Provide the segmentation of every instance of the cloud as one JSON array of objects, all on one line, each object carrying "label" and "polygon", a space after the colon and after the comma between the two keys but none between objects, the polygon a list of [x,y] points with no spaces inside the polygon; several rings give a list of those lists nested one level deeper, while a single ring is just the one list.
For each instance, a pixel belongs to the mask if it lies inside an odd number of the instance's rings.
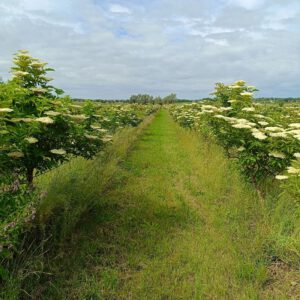
[{"label": "cloud", "polygon": [[124,6],[117,4],[112,4],[110,7],[110,12],[118,14],[131,14],[131,10],[128,8]]},{"label": "cloud", "polygon": [[261,90],[260,95],[273,96],[299,96],[300,58],[300,9],[297,1],[292,0],[283,6],[280,0],[253,1],[229,0],[188,0],[184,1],[162,0],[147,1],[137,0],[114,3],[107,0],[43,0],[2,0],[0,4],[0,40],[5,41],[0,50],[0,76],[8,79],[12,55],[18,49],[27,49],[36,57],[49,62],[57,71],[50,76],[55,78],[54,85],[62,88],[73,97],[98,98],[126,98],[135,93],[144,92],[164,95],[175,91],[179,96],[194,99],[207,96],[212,90],[215,82],[222,81],[229,83],[241,78],[256,86]]},{"label": "cloud", "polygon": [[268,13],[265,18],[265,22],[263,25],[264,28],[267,28],[277,30],[287,29],[293,24],[289,21],[293,21],[292,20],[300,17],[300,3],[288,3],[283,6],[281,5],[275,5],[271,7],[268,8]]},{"label": "cloud", "polygon": [[234,5],[236,5],[242,7],[246,9],[254,9],[259,7],[263,5],[265,1],[263,0],[229,0],[228,3]]},{"label": "cloud", "polygon": [[225,39],[220,39],[206,38],[205,41],[209,43],[212,43],[218,46],[229,46],[229,44],[227,40]]}]

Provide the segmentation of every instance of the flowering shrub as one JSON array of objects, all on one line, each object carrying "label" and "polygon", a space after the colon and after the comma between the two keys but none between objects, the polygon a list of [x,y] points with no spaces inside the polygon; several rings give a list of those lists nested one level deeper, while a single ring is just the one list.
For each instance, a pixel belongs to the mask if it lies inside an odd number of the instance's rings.
[{"label": "flowering shrub", "polygon": [[1,183],[8,184],[11,180],[18,181],[26,181],[28,185],[32,185],[34,173],[39,173],[51,168],[67,159],[69,154],[81,155],[86,157],[90,157],[95,154],[98,149],[103,143],[99,134],[92,144],[86,133],[88,129],[88,125],[83,122],[88,117],[75,114],[71,106],[71,102],[68,97],[62,98],[57,97],[62,92],[47,83],[52,79],[45,76],[47,71],[53,70],[45,67],[47,63],[43,63],[36,59],[30,57],[28,53],[24,51],[20,51],[14,58],[15,67],[12,68],[13,78],[10,82],[2,84],[0,88],[1,102],[5,102],[5,107],[0,107],[1,143],[1,153],[0,157],[1,173]]},{"label": "flowering shrub", "polygon": [[13,61],[14,65],[11,70],[13,78],[7,82],[0,82],[0,217],[0,256],[7,257],[6,252],[17,244],[20,231],[35,215],[34,193],[32,192],[34,176],[40,174],[57,166],[75,156],[81,156],[87,159],[91,158],[105,146],[110,141],[115,130],[128,125],[137,126],[146,115],[155,111],[157,107],[153,105],[112,105],[108,104],[96,105],[92,101],[86,102],[82,105],[75,104],[69,97],[62,97],[63,91],[49,84],[52,79],[46,75],[54,69],[47,68],[47,64],[31,57],[27,51],[22,50],[15,55]]},{"label": "flowering shrub", "polygon": [[[181,125],[196,129],[208,134],[212,133],[219,143],[223,146],[230,157],[237,158],[242,170],[255,184],[260,180],[268,176],[272,176],[281,179],[286,178],[279,174],[287,169],[295,158],[299,160],[298,154],[300,147],[300,106],[280,106],[276,104],[264,104],[253,102],[253,92],[257,90],[254,86],[247,86],[245,82],[240,80],[231,85],[226,85],[219,83],[216,84],[215,96],[214,103],[200,103],[186,104],[181,106],[175,105],[170,107],[170,111],[173,116]],[[294,173],[300,175],[300,169],[295,168]]]},{"label": "flowering shrub", "polygon": [[216,98],[216,99],[220,104],[222,106],[227,107],[231,106],[237,109],[237,108],[241,108],[246,107],[249,105],[251,105],[252,101],[253,92],[258,90],[253,86],[247,86],[245,81],[241,80],[238,81],[231,85],[226,85],[222,83],[216,83],[216,87],[214,93],[212,93]]}]

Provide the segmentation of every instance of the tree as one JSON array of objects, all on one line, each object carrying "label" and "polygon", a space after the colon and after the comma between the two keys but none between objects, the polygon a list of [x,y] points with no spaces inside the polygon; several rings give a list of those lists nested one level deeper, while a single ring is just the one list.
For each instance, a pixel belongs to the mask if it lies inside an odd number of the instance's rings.
[{"label": "tree", "polygon": [[27,51],[21,50],[14,57],[12,71],[13,76],[12,80],[0,84],[0,128],[1,132],[0,141],[0,164],[1,170],[0,181],[7,184],[16,180],[25,180],[30,188],[32,186],[34,173],[40,173],[53,167],[69,159],[70,155],[82,156],[88,158],[92,157],[104,143],[102,139],[103,132],[92,129],[92,124],[95,120],[93,114],[92,104],[88,103],[81,113],[81,106],[73,105],[69,97],[59,97],[64,92],[48,83],[53,79],[48,77],[47,73],[54,70],[46,67],[47,63],[31,57]]},{"label": "tree", "polygon": [[140,94],[136,95],[132,95],[129,100],[130,103],[136,103],[143,104],[154,103],[154,99],[153,96],[146,94]]},{"label": "tree", "polygon": [[176,102],[177,98],[176,94],[174,93],[170,93],[172,94],[168,95],[162,99],[162,102],[166,104],[168,104]]},{"label": "tree", "polygon": [[258,91],[254,86],[250,86],[246,85],[245,81],[241,80],[237,80],[234,84],[230,85],[226,85],[222,83],[216,83],[215,88],[215,92],[211,94],[215,96],[215,101],[219,102],[220,105],[224,107],[228,107],[232,106],[236,108],[241,108],[246,107],[252,104],[253,98],[253,92]]},{"label": "tree", "polygon": [[153,99],[153,100],[155,104],[159,104],[162,105],[162,98],[159,96]]}]

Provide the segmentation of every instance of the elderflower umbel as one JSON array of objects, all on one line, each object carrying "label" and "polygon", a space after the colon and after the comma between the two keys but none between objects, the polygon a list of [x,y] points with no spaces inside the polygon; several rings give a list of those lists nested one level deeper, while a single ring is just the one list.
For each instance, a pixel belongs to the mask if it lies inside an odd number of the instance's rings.
[{"label": "elderflower umbel", "polygon": [[253,129],[252,134],[256,139],[263,140],[267,138],[267,136],[263,133],[258,130],[256,130],[254,131]]},{"label": "elderflower umbel", "polygon": [[28,75],[30,73],[23,71],[17,71],[13,72],[13,74],[15,77],[24,76]]},{"label": "elderflower umbel", "polygon": [[273,132],[279,131],[283,131],[285,130],[280,127],[266,127],[265,130]]},{"label": "elderflower umbel", "polygon": [[39,140],[34,137],[28,137],[24,139],[29,143],[32,144],[39,142],[37,141]]},{"label": "elderflower umbel", "polygon": [[232,127],[240,129],[251,129],[252,127],[250,125],[241,123],[236,124],[232,125]]},{"label": "elderflower umbel", "polygon": [[288,167],[287,170],[288,173],[291,174],[300,174],[300,169],[299,169],[292,167]]},{"label": "elderflower umbel", "polygon": [[296,153],[294,153],[294,157],[296,158],[300,158],[300,153],[298,152]]},{"label": "elderflower umbel", "polygon": [[67,152],[63,149],[54,149],[50,150],[51,153],[59,155],[65,155],[66,153]]},{"label": "elderflower umbel", "polygon": [[246,107],[241,110],[243,111],[250,112],[254,112],[255,110],[255,108],[253,107]]},{"label": "elderflower umbel", "polygon": [[41,118],[37,118],[36,121],[41,123],[50,124],[54,123],[54,120],[49,117],[39,117]]},{"label": "elderflower umbel", "polygon": [[287,126],[294,128],[299,128],[300,130],[300,123],[292,123]]},{"label": "elderflower umbel", "polygon": [[284,180],[290,178],[288,176],[284,175],[277,175],[274,177],[278,180]]},{"label": "elderflower umbel", "polygon": [[44,112],[45,115],[50,116],[57,116],[61,114],[60,112],[52,111],[48,111]]},{"label": "elderflower umbel", "polygon": [[6,113],[4,112],[12,112],[13,110],[14,109],[6,108],[0,108],[0,113],[2,112]]},{"label": "elderflower umbel", "polygon": [[250,92],[243,92],[239,95],[246,96],[251,96],[254,94]]},{"label": "elderflower umbel", "polygon": [[24,157],[24,153],[19,151],[13,151],[15,152],[11,152],[7,154],[9,157],[14,158],[20,158]]},{"label": "elderflower umbel", "polygon": [[282,159],[286,158],[284,154],[280,152],[272,151],[274,152],[270,152],[269,155],[270,156],[277,158],[281,158]]},{"label": "elderflower umbel", "polygon": [[269,123],[264,121],[260,121],[257,123],[263,126],[265,126],[269,124]]},{"label": "elderflower umbel", "polygon": [[274,133],[269,133],[269,136],[274,137],[278,137],[287,138],[287,134],[284,132],[272,132]]},{"label": "elderflower umbel", "polygon": [[234,84],[238,86],[242,86],[245,85],[246,82],[243,80],[239,80],[234,83]]}]

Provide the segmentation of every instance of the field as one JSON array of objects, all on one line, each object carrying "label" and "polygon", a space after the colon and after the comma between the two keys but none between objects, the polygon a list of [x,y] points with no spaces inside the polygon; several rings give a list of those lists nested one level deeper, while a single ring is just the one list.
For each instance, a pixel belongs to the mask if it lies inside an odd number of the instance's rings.
[{"label": "field", "polygon": [[46,73],[50,71],[45,64],[31,57],[27,51],[21,51],[15,56],[12,80],[0,83],[0,167],[1,206],[0,241],[0,299],[300,299],[300,102],[254,101],[255,88],[240,80],[230,85],[216,84],[213,98],[186,104],[175,103],[173,94],[161,99],[139,94],[131,98],[133,103],[95,103],[91,101],[75,102],[50,85]]}]

